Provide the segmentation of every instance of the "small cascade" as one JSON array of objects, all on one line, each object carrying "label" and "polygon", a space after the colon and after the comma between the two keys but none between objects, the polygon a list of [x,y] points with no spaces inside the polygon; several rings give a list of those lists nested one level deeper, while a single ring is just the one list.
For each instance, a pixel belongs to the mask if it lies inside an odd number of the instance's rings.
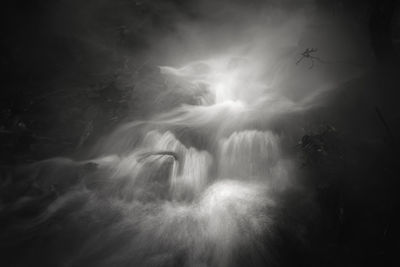
[{"label": "small cascade", "polygon": [[245,130],[247,131],[235,132],[228,137],[220,141],[219,148],[219,176],[226,178],[240,178],[247,179],[253,177],[268,177],[271,173],[272,169],[276,164],[279,158],[278,137],[270,132],[263,132],[255,130]]},{"label": "small cascade", "polygon": [[[194,83],[197,87],[204,83],[208,86],[204,90],[194,93],[202,105],[183,105],[153,117],[149,120],[126,123],[102,141],[93,159],[78,161],[66,159],[54,159],[30,165],[24,171],[32,176],[33,183],[49,194],[48,198],[28,200],[33,203],[40,202],[45,208],[42,214],[32,219],[31,227],[22,228],[30,223],[23,223],[17,226],[40,236],[49,226],[54,227],[48,239],[65,240],[73,251],[48,248],[48,254],[58,256],[52,261],[68,266],[207,266],[211,267],[266,266],[273,261],[262,256],[268,254],[268,239],[275,218],[269,213],[275,206],[274,195],[270,194],[277,184],[283,189],[290,174],[290,160],[282,159],[279,136],[267,128],[264,114],[271,116],[287,110],[270,105],[265,109],[258,101],[262,92],[257,83],[247,86],[252,75],[241,66],[248,61],[236,59],[219,62],[202,62],[180,69],[164,67],[162,71]],[[247,89],[255,91],[253,95],[244,97]],[[84,236],[70,241],[69,236]],[[18,205],[10,207],[17,209]]]},{"label": "small cascade", "polygon": [[204,151],[200,151],[200,152],[193,148],[190,148],[186,150],[181,163],[179,163],[181,167],[181,171],[174,176],[171,177],[171,192],[174,199],[191,199],[198,196],[204,190],[206,186],[209,181],[209,169],[212,163],[212,157],[208,152]]},{"label": "small cascade", "polygon": [[212,157],[207,151],[199,151],[193,147],[187,148],[175,138],[175,136],[169,131],[162,134],[155,131],[151,131],[146,136],[143,142],[143,147],[151,150],[152,151],[170,151],[177,154],[177,159],[175,159],[171,169],[170,184],[170,191],[173,199],[178,200],[183,200],[181,199],[189,200],[199,195],[208,183],[209,169],[212,163]]}]

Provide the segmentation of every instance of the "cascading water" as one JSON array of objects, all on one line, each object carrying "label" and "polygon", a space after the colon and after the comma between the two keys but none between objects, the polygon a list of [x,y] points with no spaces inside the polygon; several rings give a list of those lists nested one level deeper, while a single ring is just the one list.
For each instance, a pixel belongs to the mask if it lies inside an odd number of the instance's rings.
[{"label": "cascading water", "polygon": [[[280,136],[265,124],[253,122],[265,120],[265,116],[256,117],[261,103],[271,103],[271,95],[257,84],[248,82],[253,76],[234,67],[240,64],[236,61],[203,62],[180,69],[161,67],[163,74],[186,80],[195,85],[200,83],[208,86],[201,106],[185,105],[147,121],[129,123],[119,128],[101,144],[99,156],[93,159],[79,162],[66,159],[53,159],[32,164],[19,172],[29,174],[29,179],[40,187],[58,193],[51,199],[22,198],[7,208],[11,210],[18,210],[32,203],[45,203],[41,212],[29,220],[22,220],[9,228],[7,234],[0,237],[3,242],[24,242],[27,237],[20,236],[39,236],[45,232],[47,242],[41,249],[50,253],[48,266],[257,266],[269,263],[268,241],[275,223],[271,212],[276,204],[270,192],[277,188],[276,184],[286,184],[289,175],[288,160],[283,160],[281,155]],[[280,103],[283,108],[272,113],[287,112],[288,105]],[[243,88],[252,93],[244,98]],[[204,142],[193,142],[199,135]],[[268,95],[266,102],[256,102]],[[224,65],[228,72],[220,73]]]},{"label": "cascading water", "polygon": [[270,132],[251,131],[247,131],[235,132],[227,138],[220,141],[220,163],[219,168],[221,177],[243,177],[247,178],[254,177],[264,177],[269,176],[271,170],[279,159],[279,155],[278,138]]}]

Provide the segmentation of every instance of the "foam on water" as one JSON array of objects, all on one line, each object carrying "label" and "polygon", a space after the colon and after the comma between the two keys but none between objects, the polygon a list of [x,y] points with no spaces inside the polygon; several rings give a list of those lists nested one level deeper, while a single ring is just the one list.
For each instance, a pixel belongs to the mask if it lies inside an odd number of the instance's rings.
[{"label": "foam on water", "polygon": [[[213,68],[230,68],[216,63],[210,67],[204,61],[199,75],[193,73],[195,67],[178,70],[168,67],[162,71],[194,81],[207,80],[217,96],[215,103],[199,106],[184,105],[146,121],[127,123],[103,140],[96,158],[85,160],[53,159],[36,163],[20,170],[54,198],[34,201],[44,202],[45,208],[33,218],[15,223],[9,231],[10,235],[0,237],[6,242],[18,235],[28,232],[35,238],[45,235],[51,240],[63,243],[70,249],[66,250],[51,246],[43,248],[49,254],[55,253],[54,263],[64,262],[68,266],[242,266],[262,266],[273,260],[269,256],[268,241],[274,226],[273,210],[276,205],[271,193],[272,189],[285,188],[290,174],[290,160],[281,158],[280,136],[266,126],[259,130],[253,120],[263,120],[262,115],[257,115],[260,105],[260,90],[253,86],[254,97],[243,97],[239,89],[249,80],[235,67],[232,80],[240,79],[239,85],[230,80],[221,87],[226,78],[222,73],[212,74]],[[208,141],[203,147],[194,144],[196,133]],[[291,105],[282,104],[277,111],[295,110]],[[18,209],[15,203],[8,207]]]}]

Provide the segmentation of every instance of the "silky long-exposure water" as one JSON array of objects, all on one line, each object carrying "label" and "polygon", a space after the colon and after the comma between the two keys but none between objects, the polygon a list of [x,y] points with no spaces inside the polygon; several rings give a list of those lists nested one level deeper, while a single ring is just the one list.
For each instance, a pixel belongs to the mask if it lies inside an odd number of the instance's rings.
[{"label": "silky long-exposure water", "polygon": [[274,210],[279,203],[274,196],[289,186],[293,174],[291,157],[283,156],[281,141],[282,133],[277,132],[269,123],[274,117],[304,109],[304,106],[293,103],[267,88],[261,87],[252,73],[241,67],[247,59],[229,58],[223,60],[196,62],[180,69],[161,67],[161,72],[170,79],[182,79],[193,87],[205,87],[197,105],[183,105],[149,120],[126,123],[117,129],[97,146],[97,156],[89,160],[77,161],[64,158],[51,159],[32,164],[19,170],[21,176],[27,175],[36,186],[54,193],[52,198],[46,199],[23,197],[5,209],[13,211],[44,203],[40,213],[13,224],[1,239],[7,243],[20,244],[37,236],[45,239],[40,250],[50,254],[48,265],[70,266],[260,266],[273,264],[274,260],[270,242],[274,234]]},{"label": "silky long-exposure water", "polygon": [[0,94],[0,267],[276,267],[397,266],[400,235],[398,227],[400,161],[399,157],[400,123],[399,98],[400,2],[392,0],[217,0],[50,0],[28,1],[21,0],[4,2],[1,65],[3,77]]}]

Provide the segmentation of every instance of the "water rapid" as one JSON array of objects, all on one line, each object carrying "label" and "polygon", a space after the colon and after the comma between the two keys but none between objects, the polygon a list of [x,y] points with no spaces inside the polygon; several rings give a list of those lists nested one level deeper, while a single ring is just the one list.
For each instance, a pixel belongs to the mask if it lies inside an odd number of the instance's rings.
[{"label": "water rapid", "polygon": [[[45,236],[40,248],[33,249],[32,260],[38,259],[37,250],[49,254],[48,261],[41,266],[262,266],[273,263],[269,241],[272,237],[275,222],[273,212],[277,204],[273,194],[285,188],[292,174],[290,170],[290,159],[283,156],[280,133],[268,126],[268,120],[276,114],[281,114],[294,109],[291,105],[249,81],[252,77],[234,67],[236,60],[228,63],[226,68],[233,71],[232,75],[217,73],[225,65],[202,62],[180,69],[161,67],[162,74],[185,80],[195,85],[206,84],[207,88],[199,105],[182,105],[146,121],[130,122],[121,126],[100,143],[95,158],[79,161],[63,158],[56,158],[34,163],[20,169],[16,175],[29,180],[36,188],[49,193],[50,197],[23,196],[7,207],[2,207],[3,211],[15,211],[42,204],[41,209],[27,219],[17,220],[0,238],[2,242],[20,244]],[[250,93],[244,94],[244,87]]]}]

